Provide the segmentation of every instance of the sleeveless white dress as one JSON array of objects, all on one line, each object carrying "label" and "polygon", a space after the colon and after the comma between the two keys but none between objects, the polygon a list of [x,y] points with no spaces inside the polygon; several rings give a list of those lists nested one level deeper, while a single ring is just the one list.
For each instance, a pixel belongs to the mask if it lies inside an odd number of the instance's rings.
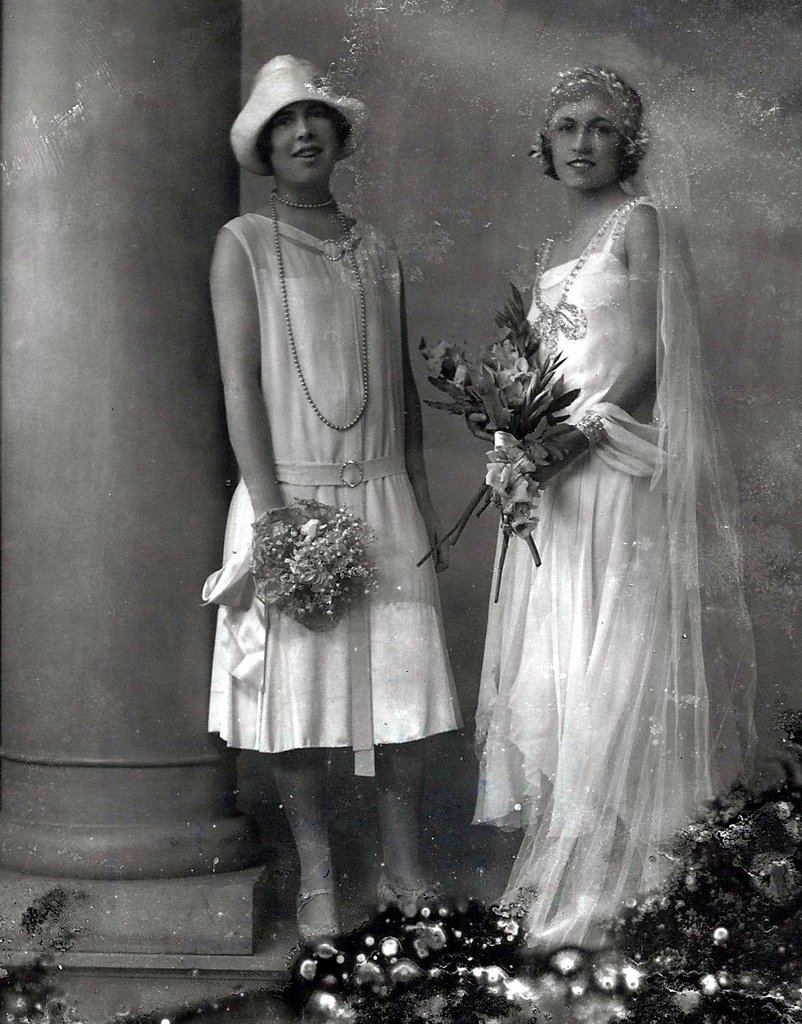
[{"label": "sleeveless white dress", "polygon": [[[582,390],[569,418],[576,423],[588,409],[602,415],[608,438],[544,488],[540,523],[533,534],[544,563],[537,569],[525,544],[511,540],[498,604],[491,602],[477,716],[477,736],[483,750],[475,822],[527,830],[504,896],[512,901],[529,888],[526,924],[531,944],[549,946],[584,941],[594,921],[616,913],[626,898],[651,888],[663,878],[667,863],[655,854],[664,838],[686,823],[700,802],[711,795],[709,778],[693,748],[704,740],[704,709],[692,693],[670,692],[668,667],[677,641],[670,628],[664,477],[653,479],[659,458],[657,424],[638,421],[606,400],[609,391],[630,363],[636,344],[629,318],[627,269],[615,255],[615,242],[626,220],[619,215],[579,272],[566,299],[586,312],[587,333],[576,341],[559,336],[565,386]],[[574,261],[547,269],[541,279],[543,302],[554,308]],[[539,312],[535,301],[529,319],[534,322]],[[650,420],[651,408],[638,417]]]},{"label": "sleeveless white dress", "polygon": [[[247,568],[253,511],[247,489],[241,480],[232,499],[224,545],[224,568],[209,578],[203,597],[221,604],[215,641],[208,726],[231,746],[269,752],[308,747],[345,747],[353,745],[356,717],[368,718],[373,744],[406,742],[460,727],[461,720],[443,632],[437,586],[431,561],[416,569],[416,561],[428,548],[427,536],[403,462],[404,432],[399,263],[391,242],[366,223],[355,225],[356,255],[366,301],[370,401],[361,423],[345,433],[333,430],[318,419],[304,395],[293,361],[284,317],[272,218],[248,213],[225,225],[248,255],[259,307],[262,354],[262,386],[280,481],[284,501],[304,497],[355,508],[377,535],[370,554],[377,566],[378,585],[358,614],[350,609],[331,631],[316,634],[283,614],[266,611],[254,594]],[[360,299],[350,259],[327,260],[322,241],[288,224],[278,225],[293,331],[303,372],[311,394],[324,415],[336,423],[347,423],[360,408]],[[385,467],[379,475],[351,489],[338,481],[336,468],[350,461]],[[322,468],[335,473],[334,482],[315,482]],[[355,702],[351,685],[359,678],[366,686]]]}]

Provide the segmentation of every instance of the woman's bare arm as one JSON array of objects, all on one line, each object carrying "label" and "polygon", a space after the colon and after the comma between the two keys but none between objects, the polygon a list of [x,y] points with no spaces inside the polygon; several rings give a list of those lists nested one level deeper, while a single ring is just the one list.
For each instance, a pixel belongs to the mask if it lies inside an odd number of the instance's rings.
[{"label": "woman's bare arm", "polygon": [[657,320],[657,296],[659,269],[659,231],[656,211],[652,207],[641,205],[633,210],[627,222],[624,240],[629,281],[628,292],[630,323],[635,346],[635,353],[625,371],[607,395],[607,400],[634,416],[649,398],[654,401],[656,368]]},{"label": "woman's bare arm", "polygon": [[[649,206],[640,206],[632,211],[627,223],[624,239],[629,280],[628,289],[629,313],[635,352],[624,372],[606,394],[606,400],[634,416],[650,399],[653,403],[655,390],[657,322],[657,295],[659,264],[659,232],[656,211]],[[588,441],[580,431],[572,427],[565,432],[558,442],[564,458],[540,469],[537,476],[544,483],[565,469],[588,448]]]},{"label": "woman's bare arm", "polygon": [[211,292],[226,407],[229,436],[257,518],[268,509],[284,504],[276,480],[272,440],[261,385],[261,343],[257,300],[249,261],[239,242],[230,231],[223,229],[218,236],[211,268]]},{"label": "woman's bare arm", "polygon": [[[401,286],[401,332],[405,429],[405,464],[419,510],[424,521],[431,546],[439,539],[440,530],[439,521],[431,499],[423,452],[423,433],[420,401],[410,361],[403,280]],[[438,572],[448,566],[448,545],[438,550],[435,565]]]}]

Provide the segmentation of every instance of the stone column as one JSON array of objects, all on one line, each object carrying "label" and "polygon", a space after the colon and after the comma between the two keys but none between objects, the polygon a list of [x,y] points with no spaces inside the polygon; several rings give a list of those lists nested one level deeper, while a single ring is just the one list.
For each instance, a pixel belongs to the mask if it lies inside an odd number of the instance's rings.
[{"label": "stone column", "polygon": [[3,72],[3,502],[4,548],[1,866],[30,875],[79,879],[149,879],[240,871],[259,859],[251,826],[235,809],[229,762],[205,729],[213,616],[199,605],[202,580],[219,564],[229,462],[208,293],[208,267],[217,228],[237,211],[237,176],[226,135],[239,103],[239,4],[234,0],[144,0],[135,4],[104,0],[12,0],[4,7]]}]

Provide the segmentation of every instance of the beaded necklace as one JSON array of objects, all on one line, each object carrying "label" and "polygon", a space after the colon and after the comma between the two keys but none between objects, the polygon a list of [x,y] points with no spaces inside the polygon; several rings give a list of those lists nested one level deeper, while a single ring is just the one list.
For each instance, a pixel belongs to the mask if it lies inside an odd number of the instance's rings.
[{"label": "beaded necklace", "polygon": [[[353,245],[343,245],[339,255],[333,258],[327,255],[327,259],[339,259],[347,250],[357,283],[360,299],[361,343],[361,362],[362,402],[359,411],[346,425],[337,424],[327,418],[320,410],[313,398],[302,370],[292,328],[284,265],[281,249],[275,203],[275,193],[271,193],[271,209],[273,222],[275,246],[280,280],[284,317],[294,365],[305,397],[317,417],[331,429],[342,432],[350,430],[362,419],[368,405],[368,353],[365,293],[356,258]],[[350,229],[341,211],[337,208],[336,212],[346,238],[350,235]]]},{"label": "beaded necklace", "polygon": [[639,202],[635,199],[627,202],[613,211],[604,221],[588,243],[565,280],[556,304],[552,307],[545,302],[542,295],[542,280],[554,242],[554,238],[547,238],[537,257],[534,290],[535,301],[539,312],[532,329],[551,354],[556,354],[559,349],[558,341],[560,333],[571,340],[578,340],[587,334],[587,317],[583,310],[574,304],[567,302],[567,297],[571,287],[592,253],[596,244],[616,218],[621,218]]},{"label": "beaded necklace", "polygon": [[277,200],[286,206],[297,209],[321,209],[335,204],[334,198],[330,197],[324,201],[316,203],[304,203],[292,201],[281,196],[275,189],[273,194]]}]

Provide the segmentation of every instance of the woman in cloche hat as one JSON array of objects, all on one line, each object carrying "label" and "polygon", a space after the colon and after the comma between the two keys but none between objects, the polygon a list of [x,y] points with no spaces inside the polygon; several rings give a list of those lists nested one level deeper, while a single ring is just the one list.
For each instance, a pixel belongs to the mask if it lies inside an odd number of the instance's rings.
[{"label": "woman in cloche hat", "polygon": [[[297,904],[299,930],[304,940],[341,930],[337,893],[326,822],[326,772],[331,748],[353,748],[357,775],[376,775],[384,865],[379,898],[412,909],[428,890],[419,864],[417,843],[424,737],[460,727],[460,717],[444,639],[434,571],[414,565],[439,535],[423,463],[420,408],[406,348],[401,270],[391,241],[370,225],[347,218],[329,189],[334,165],[354,150],[364,118],[363,103],[332,91],[312,63],[292,56],[276,56],[258,72],[251,94],[230,133],[239,164],[257,174],[274,176],[274,187],[266,209],[236,217],[220,230],[212,265],[211,286],[230,437],[242,474],[228,513],[223,568],[207,580],[204,599],[220,604],[213,666],[209,726],[231,746],[263,752],[271,765],[300,858],[301,886]],[[375,534],[370,554],[377,567],[377,586],[329,631],[315,632],[255,598],[248,569],[252,523],[298,497],[355,509]]]}]

